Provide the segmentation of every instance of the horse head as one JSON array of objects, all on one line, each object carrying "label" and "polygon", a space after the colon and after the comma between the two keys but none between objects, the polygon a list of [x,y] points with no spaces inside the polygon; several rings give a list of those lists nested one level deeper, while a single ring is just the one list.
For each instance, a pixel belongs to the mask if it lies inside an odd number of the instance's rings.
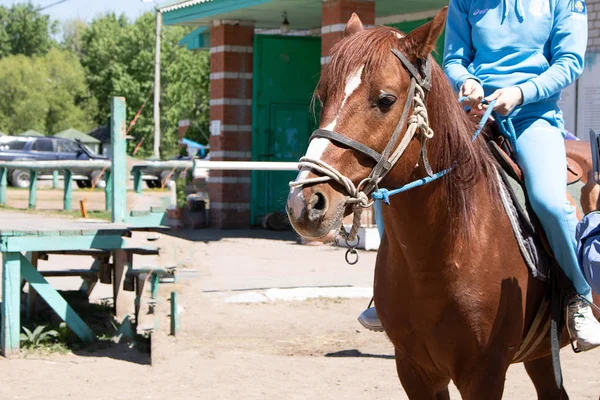
[{"label": "horse head", "polygon": [[[330,240],[335,237],[345,216],[358,209],[370,206],[369,193],[383,182],[406,182],[413,175],[424,141],[413,140],[429,133],[417,114],[424,110],[425,97],[431,85],[431,53],[444,26],[447,10],[446,6],[433,20],[405,35],[393,28],[383,26],[365,30],[358,16],[354,13],[346,26],[343,39],[333,48],[330,61],[323,71],[313,98],[322,105],[319,127],[313,134],[306,155],[300,161],[300,171],[296,181],[292,182],[286,209],[294,229],[303,236],[315,240]],[[442,73],[436,65],[436,73]]]}]

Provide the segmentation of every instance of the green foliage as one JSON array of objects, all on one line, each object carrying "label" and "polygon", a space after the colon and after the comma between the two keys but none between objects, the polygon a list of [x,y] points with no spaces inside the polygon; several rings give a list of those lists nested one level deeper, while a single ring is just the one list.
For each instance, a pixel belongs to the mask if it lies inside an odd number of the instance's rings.
[{"label": "green foliage", "polygon": [[13,55],[22,54],[26,56],[43,55],[56,45],[51,36],[57,32],[57,22],[51,22],[48,15],[41,14],[31,2],[27,3],[18,3],[9,8],[0,5],[0,58],[11,54]]},{"label": "green foliage", "polygon": [[[130,144],[130,151],[143,139],[142,145],[137,155],[144,157],[152,154],[154,128],[153,109],[155,46],[155,13],[145,13],[131,23],[124,15],[117,16],[113,13],[101,15],[88,24],[78,19],[64,22],[61,27],[62,39],[60,45],[51,38],[57,31],[58,24],[39,12],[31,3],[20,3],[9,8],[0,6],[0,85],[2,92],[0,99],[0,130],[12,134],[28,129],[33,129],[49,134],[71,127],[85,132],[96,126],[107,125],[110,119],[110,99],[114,96],[124,96],[127,102],[127,120],[131,121],[141,107],[145,105],[136,124],[129,134],[135,138]],[[178,120],[189,119],[194,123],[185,136],[201,143],[207,143],[209,119],[209,52],[191,52],[179,46],[179,40],[189,32],[189,28],[165,26],[163,30],[161,52],[161,155],[166,158],[177,154]]]},{"label": "green foliage", "polygon": [[23,347],[28,348],[36,348],[46,343],[51,342],[56,340],[60,337],[60,333],[55,330],[45,330],[46,326],[41,325],[36,327],[33,331],[29,330],[28,328],[23,326],[22,329],[25,332],[20,334],[20,340]]},{"label": "green foliage", "polygon": [[68,20],[61,24],[61,30],[63,39],[61,43],[61,47],[66,50],[80,57],[82,53],[83,49],[83,45],[82,38],[83,33],[87,28],[87,23],[79,17],[74,19]]},{"label": "green foliage", "polygon": [[[153,106],[155,43],[155,14],[147,13],[138,18],[134,23],[130,23],[122,16],[118,17],[114,14],[106,14],[94,20],[82,34],[83,49],[81,59],[86,72],[88,85],[99,106],[95,120],[99,124],[106,124],[110,115],[110,98],[115,95],[124,96],[127,100],[127,119],[131,120],[145,102],[145,107],[130,134],[137,138],[129,145],[134,146],[144,137],[144,142],[138,154],[145,157],[152,153],[153,133]],[[190,30],[180,27],[164,27],[161,44],[161,149],[164,156],[174,155],[177,150],[177,128],[179,119],[190,119],[196,122],[195,129],[190,134],[190,138],[206,143],[199,131],[208,132],[208,87],[209,81],[208,52],[193,53],[179,46],[178,42]]]},{"label": "green foliage", "polygon": [[33,129],[49,135],[70,127],[84,131],[91,129],[94,125],[91,116],[96,108],[96,99],[89,97],[85,79],[84,71],[76,57],[68,52],[53,49],[41,57],[9,56],[0,60],[0,87],[4,88],[0,101],[0,130],[12,135],[28,129]]},{"label": "green foliage", "polygon": [[185,208],[187,205],[187,195],[186,190],[187,182],[185,178],[180,177],[175,180],[176,186],[176,203],[178,208]]}]

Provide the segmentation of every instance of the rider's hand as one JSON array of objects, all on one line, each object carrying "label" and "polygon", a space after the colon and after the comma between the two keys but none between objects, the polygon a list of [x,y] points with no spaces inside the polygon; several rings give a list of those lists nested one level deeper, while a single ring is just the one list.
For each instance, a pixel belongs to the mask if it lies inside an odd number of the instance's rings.
[{"label": "rider's hand", "polygon": [[514,86],[497,90],[485,99],[489,102],[496,99],[496,103],[494,107],[494,111],[501,115],[505,116],[509,114],[514,108],[522,104],[523,100],[523,95],[519,87]]},{"label": "rider's hand", "polygon": [[461,88],[459,93],[459,97],[467,97],[461,104],[469,107],[472,109],[477,109],[481,110],[482,106],[481,102],[484,97],[484,91],[481,85],[478,81],[468,78],[464,83]]}]

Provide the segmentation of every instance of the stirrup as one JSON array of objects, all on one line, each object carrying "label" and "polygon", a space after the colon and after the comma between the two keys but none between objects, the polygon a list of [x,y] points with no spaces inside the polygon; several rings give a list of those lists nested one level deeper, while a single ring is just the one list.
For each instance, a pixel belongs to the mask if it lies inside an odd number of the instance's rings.
[{"label": "stirrup", "polygon": [[599,313],[600,313],[600,309],[597,305],[590,301],[586,298],[580,295],[577,295],[567,302],[565,309],[565,325],[569,336],[569,340],[572,350],[576,353],[580,353],[584,351],[578,348],[574,343],[576,340],[573,339],[573,335],[571,331],[569,322],[568,317],[568,308],[571,303],[576,300],[581,300],[587,304],[592,307],[592,309]]}]

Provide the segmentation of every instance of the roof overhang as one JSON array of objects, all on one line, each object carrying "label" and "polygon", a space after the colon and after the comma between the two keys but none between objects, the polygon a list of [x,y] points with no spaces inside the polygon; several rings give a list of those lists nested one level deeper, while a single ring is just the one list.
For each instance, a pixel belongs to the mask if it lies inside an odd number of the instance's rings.
[{"label": "roof overhang", "polygon": [[[268,29],[279,28],[283,19],[282,14],[286,12],[290,25],[290,29],[299,30],[313,29],[321,26],[322,0],[191,0],[183,1],[179,0],[161,5],[159,9],[163,15],[163,24],[169,25],[209,26],[212,20],[247,20],[254,21],[255,27],[261,29]],[[376,24],[385,24],[404,21],[412,19],[418,19],[432,15],[448,4],[448,0],[376,0]],[[407,15],[421,16],[407,19]]]}]

